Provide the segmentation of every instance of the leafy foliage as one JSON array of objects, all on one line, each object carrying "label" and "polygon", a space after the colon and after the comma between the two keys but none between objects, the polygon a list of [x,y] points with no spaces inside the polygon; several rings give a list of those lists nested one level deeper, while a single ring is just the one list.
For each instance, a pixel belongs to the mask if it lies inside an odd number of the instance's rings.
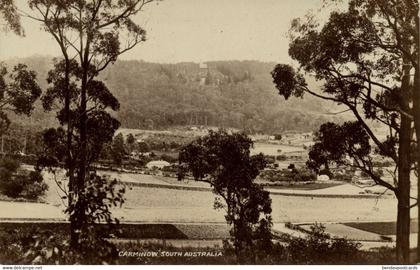
[{"label": "leafy foliage", "polygon": [[262,180],[266,180],[274,183],[278,182],[283,183],[281,182],[286,182],[290,183],[295,182],[311,182],[316,180],[316,175],[307,169],[302,168],[304,169],[286,170],[264,170],[259,176]]},{"label": "leafy foliage", "polygon": [[[309,166],[317,170],[322,164],[328,171],[328,162],[356,167],[372,178],[376,183],[394,191],[398,199],[397,257],[402,262],[409,262],[409,247],[410,171],[418,168],[413,161],[413,154],[418,146],[412,144],[413,138],[412,120],[419,127],[420,112],[418,104],[420,89],[414,89],[410,81],[410,70],[415,69],[414,84],[418,84],[418,56],[419,52],[418,41],[418,3],[412,0],[394,1],[391,5],[389,1],[377,0],[350,0],[346,10],[332,12],[327,22],[321,26],[312,17],[294,20],[292,24],[289,51],[290,56],[299,63],[300,68],[299,73],[287,65],[277,65],[272,75],[280,94],[287,98],[292,95],[300,96],[304,93],[341,105],[353,114],[358,123],[346,123],[339,125],[329,123],[322,126],[318,135],[319,142],[313,147],[310,156]],[[387,181],[381,177],[381,173],[374,168],[370,156],[371,148],[381,155],[391,158],[396,165],[395,170],[399,172],[393,176],[393,181]],[[310,87],[301,79],[304,72],[313,76],[323,84],[319,90]],[[372,122],[386,130],[386,140],[372,128]],[[324,1],[329,4],[335,1]],[[412,115],[417,111],[417,116]]]},{"label": "leafy foliage", "polygon": [[[82,255],[84,248],[99,246],[104,236],[97,236],[92,230],[95,224],[102,221],[111,225],[114,221],[109,210],[116,200],[123,202],[122,197],[123,190],[114,193],[114,181],[109,183],[92,171],[91,164],[99,158],[104,145],[112,140],[115,130],[119,127],[119,123],[108,110],[119,110],[119,103],[102,81],[98,79],[99,73],[117,60],[118,56],[131,49],[139,43],[145,41],[145,30],[131,19],[147,4],[153,0],[119,1],[87,1],[81,0],[61,1],[29,0],[28,4],[33,13],[30,17],[42,23],[43,29],[52,36],[61,50],[62,58],[55,60],[54,68],[48,74],[49,87],[42,100],[44,109],[50,111],[57,106],[57,118],[61,127],[49,130],[44,134],[44,138],[50,137],[55,140],[46,143],[46,154],[40,160],[40,166],[46,166],[53,172],[59,164],[65,169],[68,177],[67,212],[70,216],[71,248]],[[65,142],[64,147],[60,146],[59,142]],[[124,44],[120,43],[120,38],[124,39]]]},{"label": "leafy foliage", "polygon": [[326,123],[321,126],[315,137],[316,144],[310,149],[309,156],[308,166],[318,172],[322,164],[325,168],[329,168],[328,163],[330,162],[334,162],[339,165],[348,165],[348,161],[346,158],[348,156],[357,160],[366,160],[371,152],[371,147],[369,141],[369,136],[359,122],[347,122],[342,125],[338,125],[333,123]]},{"label": "leafy foliage", "polygon": [[0,66],[0,132],[3,134],[9,126],[10,121],[5,111],[11,111],[19,115],[29,115],[34,108],[34,103],[41,94],[41,90],[36,81],[36,74],[34,71],[28,70],[27,66],[23,64],[17,64],[11,73],[8,72],[5,66],[1,65]]},{"label": "leafy foliage", "polygon": [[36,199],[44,194],[44,193],[48,188],[47,184],[43,183],[43,178],[40,171],[37,170],[33,171],[28,171],[20,169],[20,164],[17,160],[11,159],[6,157],[0,160],[0,191],[4,194],[8,196],[13,198],[22,197],[28,199]]},{"label": "leafy foliage", "polygon": [[3,0],[1,1],[0,2],[0,7],[1,19],[5,21],[5,30],[12,30],[15,34],[22,35],[24,34],[23,29],[20,22],[20,17],[18,13],[18,10],[14,2],[14,0]]},{"label": "leafy foliage", "polygon": [[[226,222],[232,226],[231,233],[233,246],[239,262],[256,261],[256,255],[254,251],[257,246],[271,247],[271,200],[268,193],[260,185],[253,183],[256,177],[265,165],[265,160],[263,155],[250,156],[250,148],[253,142],[243,134],[229,134],[224,131],[215,132],[211,131],[207,136],[200,138],[181,149],[179,160],[183,168],[191,172],[196,180],[208,182],[213,188],[213,192],[220,197],[216,198],[214,207],[226,210]],[[223,198],[224,202],[219,198]]]},{"label": "leafy foliage", "polygon": [[125,152],[124,138],[122,134],[120,133],[116,135],[112,142],[111,149],[111,155],[113,159],[116,164],[121,165],[126,151]]},{"label": "leafy foliage", "polygon": [[362,259],[359,249],[362,245],[358,242],[354,242],[341,238],[331,238],[325,231],[325,227],[317,224],[311,227],[311,230],[305,238],[291,238],[289,239],[285,248],[285,254],[283,255],[290,264],[352,264],[360,262]]}]

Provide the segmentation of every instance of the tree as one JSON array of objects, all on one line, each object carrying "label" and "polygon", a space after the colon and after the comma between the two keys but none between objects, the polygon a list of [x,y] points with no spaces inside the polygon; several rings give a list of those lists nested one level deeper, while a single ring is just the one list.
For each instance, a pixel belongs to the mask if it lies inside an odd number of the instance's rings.
[{"label": "tree", "polygon": [[10,121],[6,113],[7,111],[22,115],[30,115],[34,107],[33,105],[41,94],[41,90],[36,81],[36,74],[34,71],[28,70],[26,65],[18,64],[13,69],[11,73],[8,72],[6,67],[0,65],[0,132],[2,135],[6,131],[10,124]]},{"label": "tree", "polygon": [[[76,249],[80,257],[91,258],[96,251],[99,257],[108,257],[102,254],[109,254],[108,260],[112,261],[115,256],[115,247],[106,240],[104,235],[97,230],[96,224],[104,222],[112,227],[113,223],[118,223],[118,219],[112,219],[109,207],[113,205],[122,204],[123,200],[124,188],[119,188],[116,181],[110,181],[98,175],[89,167],[93,162],[99,159],[105,144],[111,142],[114,134],[120,124],[106,111],[119,109],[119,103],[102,82],[92,79],[89,83],[87,89],[87,98],[89,102],[85,112],[87,120],[87,143],[88,147],[82,159],[80,148],[81,132],[80,117],[81,109],[79,99],[81,90],[78,83],[80,79],[80,67],[76,61],[70,61],[70,73],[66,75],[66,65],[64,60],[56,60],[54,67],[48,74],[47,80],[50,86],[42,98],[42,103],[45,110],[49,111],[56,107],[61,108],[57,113],[57,119],[62,126],[45,130],[43,134],[44,140],[44,150],[38,161],[37,167],[46,168],[55,173],[57,168],[72,169],[72,173],[79,174],[79,169],[76,165],[84,159],[88,167],[87,177],[83,187],[77,186],[75,182],[69,181],[68,190],[57,181],[61,190],[68,199],[66,211],[70,215],[71,229],[71,248]],[[70,98],[68,108],[59,106],[65,104],[67,94]],[[72,143],[70,147],[66,145],[68,133]],[[69,87],[62,87],[68,77]],[[70,148],[70,159],[66,154]],[[67,124],[67,130],[61,127]]]},{"label": "tree", "polygon": [[132,145],[136,142],[135,138],[132,133],[131,133],[127,135],[126,141],[128,145]]},{"label": "tree", "polygon": [[[411,158],[414,164],[412,168],[405,168],[408,170],[413,169],[417,177],[418,192],[417,199],[420,198],[420,183],[419,179],[420,171],[420,144],[418,140],[420,137],[420,24],[419,2],[415,0],[392,1],[392,5],[387,1],[382,0],[378,1],[368,0],[359,2],[361,14],[367,17],[375,23],[375,25],[379,25],[386,30],[388,39],[381,38],[377,46],[388,51],[393,52],[401,57],[404,62],[404,67],[401,76],[404,77],[408,85],[409,78],[412,74],[414,81],[410,81],[410,94],[413,105],[407,104],[400,108],[408,119],[414,122],[414,130],[416,140],[413,140],[413,149],[417,148]],[[417,262],[420,262],[420,235],[418,235]],[[407,119],[404,124],[408,126]],[[420,207],[418,207],[418,212],[420,215]]]},{"label": "tree", "polygon": [[5,30],[11,29],[15,34],[21,35],[23,34],[23,30],[21,25],[20,18],[17,7],[15,5],[13,0],[4,0],[0,1],[0,8],[1,18],[4,22],[3,26],[4,26]]},{"label": "tree", "polygon": [[262,187],[254,182],[256,177],[265,166],[265,160],[263,155],[250,156],[250,149],[252,145],[251,139],[242,134],[229,134],[224,131],[215,132],[210,130],[209,135],[198,139],[184,147],[181,151],[179,157],[180,167],[191,172],[196,180],[209,183],[213,187],[213,192],[217,195],[214,206],[217,209],[225,209],[227,223],[233,227],[230,232],[236,255],[240,263],[255,262],[258,248],[268,249],[271,245],[271,200],[268,192],[264,191]]},{"label": "tree", "polygon": [[136,140],[133,134],[131,133],[129,134],[128,134],[126,138],[126,142],[128,149],[129,153],[131,153],[135,148]]},{"label": "tree", "polygon": [[[3,134],[10,124],[10,121],[5,111],[10,111],[15,113],[29,116],[34,108],[32,104],[41,96],[41,90],[36,81],[36,74],[34,71],[28,70],[26,65],[22,64],[19,64],[14,67],[11,73],[9,73],[4,65],[0,63],[0,133]],[[23,35],[23,30],[20,21],[20,17],[13,0],[2,0],[0,3],[0,19],[4,21],[5,30],[10,29],[17,35]]]},{"label": "tree", "polygon": [[111,148],[111,155],[114,161],[117,165],[121,165],[125,154],[124,139],[123,135],[120,133],[114,137]]},{"label": "tree", "polygon": [[145,142],[139,142],[138,145],[139,150],[141,153],[145,153],[150,151],[150,146]]},{"label": "tree", "polygon": [[[42,23],[45,31],[51,35],[57,43],[61,51],[63,60],[57,62],[55,70],[50,73],[53,86],[51,93],[52,99],[59,100],[61,106],[57,115],[62,125],[66,127],[64,139],[66,147],[64,164],[69,176],[69,210],[71,225],[71,243],[73,248],[77,249],[80,245],[80,233],[91,221],[86,214],[89,200],[85,196],[90,195],[86,190],[89,181],[99,179],[90,173],[90,164],[100,156],[100,147],[105,139],[97,140],[98,136],[102,136],[101,132],[107,132],[106,136],[110,141],[118,123],[104,109],[109,108],[116,110],[119,106],[118,102],[101,81],[97,80],[98,75],[117,60],[118,56],[145,40],[145,30],[132,20],[132,17],[139,13],[142,8],[154,0],[113,1],[57,0],[29,0],[29,6],[33,13],[25,15]],[[112,127],[108,129],[103,127]]]},{"label": "tree", "polygon": [[[36,79],[36,72],[28,70],[26,65],[20,64],[16,65],[10,74],[4,65],[0,63],[0,134],[2,137],[9,127],[10,121],[6,112],[12,112],[16,114],[29,116],[34,108],[34,104],[41,94],[41,89],[38,85]],[[37,171],[24,175],[17,174],[17,171],[20,166],[19,162],[4,157],[0,161],[0,176],[1,180],[0,189],[7,195],[14,197],[21,195],[21,192],[25,192],[27,198],[33,199],[42,194],[48,187],[43,183],[41,174]],[[24,33],[20,23],[20,18],[13,0],[4,0],[0,2],[0,19],[5,22],[4,26],[6,30],[11,29],[15,34],[20,35]]]},{"label": "tree", "polygon": [[[394,6],[385,1],[354,0],[350,2],[348,10],[343,12],[333,12],[325,25],[321,27],[310,16],[306,22],[294,20],[292,24],[292,32],[289,53],[301,66],[301,71],[297,72],[291,67],[286,65],[277,65],[272,73],[275,85],[281,95],[287,99],[292,96],[301,97],[306,93],[347,107],[347,110],[352,112],[356,119],[355,123],[346,123],[340,126],[330,124],[322,126],[318,138],[319,144],[314,146],[311,159],[314,165],[327,164],[330,160],[343,162],[343,152],[351,157],[354,162],[345,164],[357,167],[372,177],[375,182],[394,191],[398,200],[397,233],[397,256],[400,262],[408,262],[409,256],[410,202],[410,171],[412,164],[413,147],[411,143],[413,137],[411,127],[412,118],[409,113],[409,104],[413,98],[408,74],[411,66],[410,59],[399,52],[406,47],[403,43],[398,43],[400,37],[389,32],[386,24],[388,19],[379,13],[379,18],[372,15],[373,6],[380,8],[385,5],[398,8],[399,4]],[[374,143],[373,147],[378,154],[391,158],[395,162],[398,173],[394,176],[395,185],[384,180],[378,175],[367,152],[372,148],[366,143],[370,140]],[[369,122],[375,122],[388,128],[389,132],[386,140],[381,140],[371,127]],[[304,72],[323,82],[321,91],[311,89],[305,81]],[[409,22],[412,11],[408,13],[398,13]],[[335,142],[326,149],[328,140]],[[345,142],[339,144],[331,138]]]}]

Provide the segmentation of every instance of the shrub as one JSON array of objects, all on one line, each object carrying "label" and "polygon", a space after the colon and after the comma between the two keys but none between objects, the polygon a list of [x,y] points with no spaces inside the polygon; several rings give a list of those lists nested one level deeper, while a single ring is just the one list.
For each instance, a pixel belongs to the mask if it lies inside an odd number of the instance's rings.
[{"label": "shrub", "polygon": [[12,198],[17,198],[21,194],[24,189],[25,185],[25,178],[27,177],[21,176],[14,176],[14,177],[7,179],[2,183],[1,188],[3,194]]},{"label": "shrub", "polygon": [[51,230],[40,230],[36,228],[28,230],[11,230],[7,232],[7,236],[1,234],[0,241],[0,246],[3,252],[0,257],[2,263],[11,264],[77,264],[103,264],[116,263],[118,256],[117,249],[109,242],[96,236],[96,232],[93,231],[91,235],[92,241],[83,245],[79,251],[72,250],[69,243],[68,234],[60,234]]},{"label": "shrub", "polygon": [[318,174],[321,175],[327,175],[330,179],[333,178],[333,172],[332,174],[331,170],[324,168],[325,169],[321,169]]},{"label": "shrub", "polygon": [[301,170],[294,169],[293,171],[285,170],[268,170],[264,171],[260,174],[260,178],[274,183],[277,182],[289,182],[287,183],[296,182],[306,182],[315,181],[316,179],[316,174],[308,170],[304,169],[299,169]]},{"label": "shrub", "polygon": [[286,161],[287,159],[288,158],[284,155],[278,155],[276,158],[277,161]]},{"label": "shrub", "polygon": [[[4,264],[99,264],[103,263],[124,264],[236,264],[235,252],[231,244],[227,240],[222,251],[223,256],[211,257],[185,257],[173,256],[164,257],[118,257],[114,249],[104,242],[96,242],[83,256],[70,250],[68,243],[69,241],[67,229],[54,225],[43,226],[27,223],[14,227],[1,225],[0,232],[0,262]],[[395,264],[395,249],[387,248],[379,248],[366,251],[355,249],[355,243],[342,239],[331,238],[324,233],[320,234],[318,229],[316,233],[310,232],[308,237],[303,239],[296,239],[289,236],[283,236],[278,239],[279,243],[274,244],[269,249],[259,246],[252,251],[256,254],[262,254],[255,263],[260,264],[308,264]],[[164,242],[162,243],[120,242],[115,244],[118,251],[177,251],[181,252],[192,251],[221,251],[219,247],[211,248],[184,247],[178,248]],[[107,250],[111,253],[102,253]],[[101,252],[96,252],[97,248]]]},{"label": "shrub", "polygon": [[264,157],[266,162],[268,163],[266,164],[271,164],[275,163],[276,158],[274,157],[276,156],[269,155],[265,155]]},{"label": "shrub", "polygon": [[382,160],[380,161],[373,161],[372,164],[374,167],[391,167],[395,166],[395,163],[393,161],[387,160]]},{"label": "shrub", "polygon": [[166,154],[162,154],[161,157],[161,159],[170,163],[175,163],[179,160],[177,158]]},{"label": "shrub", "polygon": [[359,249],[361,245],[360,243],[341,238],[331,238],[325,231],[325,226],[314,224],[306,238],[290,238],[285,247],[287,263],[296,264],[352,264],[361,262],[362,258],[361,253]]},{"label": "shrub", "polygon": [[36,182],[34,183],[29,185],[25,185],[23,192],[23,197],[27,198],[28,199],[36,199],[40,196],[44,194],[47,189],[48,191],[48,185],[44,183],[40,183]]},{"label": "shrub", "polygon": [[12,198],[23,197],[29,199],[35,199],[44,194],[48,187],[43,181],[42,175],[39,170],[30,172],[23,170],[18,171],[20,166],[19,161],[7,158],[0,161],[0,191],[7,196]]},{"label": "shrub", "polygon": [[353,178],[353,174],[343,173],[336,173],[338,174],[334,174],[334,179],[338,181],[351,182]]}]

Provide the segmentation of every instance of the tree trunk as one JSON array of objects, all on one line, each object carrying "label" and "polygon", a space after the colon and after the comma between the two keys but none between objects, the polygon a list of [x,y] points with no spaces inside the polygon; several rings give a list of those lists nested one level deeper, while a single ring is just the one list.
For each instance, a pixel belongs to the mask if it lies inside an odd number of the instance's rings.
[{"label": "tree trunk", "polygon": [[80,236],[82,229],[86,223],[86,217],[85,210],[87,206],[83,193],[85,186],[85,182],[88,170],[87,149],[87,89],[89,69],[89,43],[90,37],[88,36],[83,58],[81,58],[81,67],[82,71],[81,86],[79,120],[80,136],[78,161],[77,181],[75,185],[75,207],[71,217],[72,231],[75,235],[77,242],[73,242],[73,247],[77,248],[80,243]]},{"label": "tree trunk", "polygon": [[397,226],[396,252],[397,258],[398,263],[407,264],[409,263],[409,256],[410,252],[409,245],[409,241],[410,219],[410,210],[404,201],[399,199],[398,202]]},{"label": "tree trunk", "polygon": [[[420,174],[420,140],[419,142],[420,134],[420,77],[420,65],[415,72],[415,80],[414,85],[413,98],[414,102],[413,103],[414,123],[416,136],[417,148],[416,154],[415,156],[417,164],[416,173],[417,171],[417,201],[420,197],[420,178],[419,180]],[[417,262],[420,263],[420,206],[419,201],[417,206],[418,212],[418,225],[417,246]]]},{"label": "tree trunk", "polygon": [[[415,42],[415,48],[417,55],[417,65],[415,68],[414,82],[413,97],[413,111],[415,131],[416,135],[417,149],[415,157],[417,162],[417,198],[419,201],[420,195],[420,179],[419,181],[420,173],[420,140],[419,142],[420,136],[420,6],[416,20],[416,28],[417,38]],[[417,205],[418,211],[418,225],[417,248],[417,262],[420,263],[420,204]]]},{"label": "tree trunk", "polygon": [[[416,136],[417,148],[416,154],[415,156],[417,164],[416,172],[417,174],[417,199],[420,199],[420,179],[419,181],[420,173],[420,140],[419,142],[420,136],[420,77],[420,65],[415,72],[415,79],[413,95],[413,103],[414,123]],[[418,211],[418,227],[417,248],[417,262],[420,262],[420,204],[417,205]]]},{"label": "tree trunk", "polygon": [[[398,159],[398,190],[397,194],[398,200],[397,231],[397,259],[399,263],[409,264],[410,248],[409,244],[410,230],[410,174],[411,160],[410,156],[411,144],[411,128],[412,120],[407,115],[401,114],[401,120],[399,136]],[[402,88],[402,94],[400,102],[400,106],[404,111],[408,111],[410,98],[408,89],[410,80],[409,74],[410,66],[404,66],[404,70],[401,88]]]},{"label": "tree trunk", "polygon": [[[65,55],[65,101],[64,108],[66,116],[67,127],[66,134],[67,135],[66,142],[66,165],[68,173],[68,204],[69,208],[73,203],[75,182],[74,184],[74,167],[72,155],[72,125],[70,117],[70,94],[69,90],[70,80],[70,64],[67,55]],[[75,247],[77,244],[77,233],[74,222],[71,218],[70,220],[70,240],[71,246]]]},{"label": "tree trunk", "polygon": [[397,249],[397,259],[399,263],[409,263],[409,258],[410,250],[409,246],[410,226],[410,177],[409,160],[406,158],[409,158],[409,150],[405,153],[401,153],[402,152],[406,151],[407,148],[400,144],[400,155],[399,154],[400,162],[400,166],[398,170],[398,189],[397,194],[398,202],[397,225],[397,237],[396,241]]}]

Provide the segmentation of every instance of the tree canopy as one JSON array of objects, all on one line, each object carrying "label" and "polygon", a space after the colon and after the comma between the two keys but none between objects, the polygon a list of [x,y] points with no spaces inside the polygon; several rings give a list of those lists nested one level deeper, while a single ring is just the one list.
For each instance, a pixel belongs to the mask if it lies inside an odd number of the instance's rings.
[{"label": "tree canopy", "polygon": [[271,200],[268,192],[264,191],[262,187],[253,181],[265,166],[265,157],[261,154],[252,157],[249,152],[252,145],[251,139],[240,133],[229,134],[224,131],[215,132],[211,131],[209,135],[200,138],[186,146],[180,151],[179,158],[181,169],[190,171],[196,180],[207,182],[213,187],[213,192],[218,196],[214,205],[216,209],[220,208],[226,211],[226,221],[232,226],[231,235],[236,254],[240,262],[255,262],[257,256],[254,245],[259,245],[269,249],[271,242]]},{"label": "tree canopy", "polygon": [[[327,160],[343,163],[345,154],[354,160],[349,165],[357,167],[372,177],[375,182],[393,190],[399,200],[397,234],[397,254],[401,261],[408,260],[409,249],[408,244],[409,225],[410,171],[415,169],[413,158],[415,148],[412,125],[413,117],[411,104],[413,100],[413,85],[410,81],[410,71],[415,66],[416,48],[417,35],[414,26],[418,20],[418,4],[411,0],[390,2],[379,0],[352,0],[345,11],[333,11],[325,24],[321,25],[310,15],[306,20],[296,19],[292,22],[289,55],[301,65],[297,71],[289,65],[278,64],[272,72],[273,81],[282,96],[287,99],[292,96],[301,97],[307,94],[341,105],[354,115],[355,122],[338,125],[329,123],[321,126],[317,144],[312,148],[309,165],[316,168],[323,164],[327,166]],[[381,155],[390,158],[395,162],[397,174],[392,175],[393,181],[385,181],[376,173],[369,155],[371,148]],[[306,83],[305,79],[309,74],[323,83],[320,89],[314,89]],[[372,128],[372,123],[382,126],[387,131],[384,137]],[[337,140],[332,144],[333,139]]]}]

